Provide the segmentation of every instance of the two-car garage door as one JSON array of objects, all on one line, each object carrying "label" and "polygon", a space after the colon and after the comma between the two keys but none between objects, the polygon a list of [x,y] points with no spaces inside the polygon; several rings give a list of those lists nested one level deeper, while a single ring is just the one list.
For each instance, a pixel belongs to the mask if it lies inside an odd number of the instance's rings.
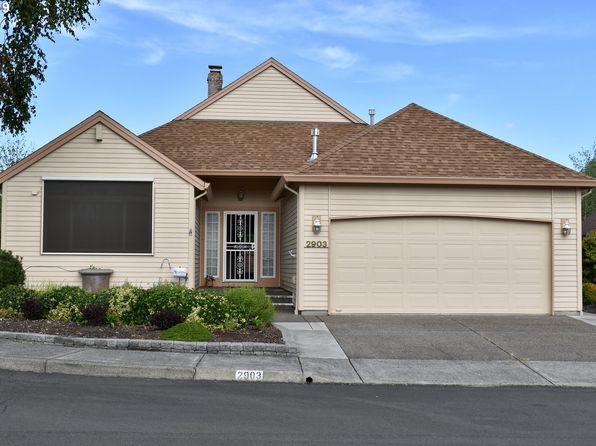
[{"label": "two-car garage door", "polygon": [[399,217],[334,221],[331,225],[330,244],[330,313],[494,313],[545,314],[551,312],[550,285],[550,225],[543,223],[479,218],[425,217]]}]

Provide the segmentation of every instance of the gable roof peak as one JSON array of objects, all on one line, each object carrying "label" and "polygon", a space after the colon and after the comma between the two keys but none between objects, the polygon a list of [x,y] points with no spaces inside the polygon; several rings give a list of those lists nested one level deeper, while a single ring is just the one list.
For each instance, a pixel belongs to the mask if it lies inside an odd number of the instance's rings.
[{"label": "gable roof peak", "polygon": [[121,124],[99,109],[94,113],[61,135],[57,137],[22,160],[0,173],[0,185],[52,153],[93,127],[98,124],[104,125],[107,128],[139,150],[144,153],[167,169],[171,171],[185,181],[200,190],[205,190],[209,188],[209,183],[205,182],[182,167],[141,139]]},{"label": "gable roof peak", "polygon": [[274,58],[271,57],[266,60],[217,92],[213,94],[175,118],[175,120],[185,120],[190,118],[227,95],[265,71],[270,68],[274,68],[286,77],[298,85],[344,117],[353,123],[366,124],[361,118],[318,89]]}]

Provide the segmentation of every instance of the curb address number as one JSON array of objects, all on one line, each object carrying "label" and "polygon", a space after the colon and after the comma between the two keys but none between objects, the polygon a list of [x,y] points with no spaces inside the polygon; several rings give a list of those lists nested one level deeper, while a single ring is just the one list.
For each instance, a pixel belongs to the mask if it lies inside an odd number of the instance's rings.
[{"label": "curb address number", "polygon": [[305,247],[308,248],[326,248],[329,246],[328,245],[327,241],[306,241]]},{"label": "curb address number", "polygon": [[236,370],[235,377],[237,381],[263,381],[263,370]]}]

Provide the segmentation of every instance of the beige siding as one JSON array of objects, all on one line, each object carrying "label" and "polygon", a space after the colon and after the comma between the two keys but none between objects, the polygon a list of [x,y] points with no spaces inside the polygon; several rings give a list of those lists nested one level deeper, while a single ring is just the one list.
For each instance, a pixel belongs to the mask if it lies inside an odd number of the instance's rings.
[{"label": "beige siding", "polygon": [[194,115],[191,119],[220,119],[243,120],[284,121],[350,122],[349,120],[273,67],[266,70],[225,96]]},{"label": "beige siding", "polygon": [[[576,190],[552,190],[553,204],[553,229],[553,284],[555,300],[555,311],[563,312],[572,311],[578,311],[582,309],[578,296],[582,291],[578,288],[578,272],[581,273],[581,266],[578,267],[577,254],[578,228]],[[561,231],[561,219],[569,219],[573,230],[569,236],[562,236]],[[581,240],[581,231],[579,236]]]},{"label": "beige siding", "polygon": [[296,258],[289,255],[291,249],[296,256],[297,250],[297,197],[293,194],[291,194],[283,200],[281,206],[281,218],[280,265],[280,272],[281,286],[286,289],[295,293],[296,275]]},{"label": "beige siding", "polygon": [[[553,190],[549,189],[445,187],[355,186],[301,185],[303,203],[301,211],[303,241],[299,245],[299,269],[303,269],[303,285],[300,289],[298,299],[298,310],[328,311],[328,249],[304,248],[305,241],[320,240],[329,243],[328,234],[330,218],[371,217],[409,215],[430,215],[471,216],[552,221],[553,231],[553,272],[554,312],[582,310],[578,298],[578,276],[577,209],[576,190],[570,189]],[[566,238],[561,235],[560,218],[569,218],[572,228],[572,235]],[[320,234],[316,235],[312,232],[312,219],[316,214],[321,216],[323,226]]]},{"label": "beige siding", "polygon": [[[193,240],[189,236],[189,229],[193,228],[194,210],[193,187],[173,173],[109,130],[103,127],[103,142],[96,141],[94,128],[88,130],[5,183],[4,188],[6,207],[5,237],[2,241],[3,248],[12,250],[23,257],[23,263],[27,270],[27,283],[31,286],[40,286],[48,283],[81,284],[81,279],[76,271],[92,264],[101,267],[113,269],[112,284],[120,284],[126,281],[145,287],[159,281],[172,281],[172,274],[169,267],[186,267],[189,273],[189,284],[194,284],[194,257]],[[152,178],[154,182],[154,255],[63,255],[41,254],[41,235],[42,179],[44,177],[83,177]]]}]

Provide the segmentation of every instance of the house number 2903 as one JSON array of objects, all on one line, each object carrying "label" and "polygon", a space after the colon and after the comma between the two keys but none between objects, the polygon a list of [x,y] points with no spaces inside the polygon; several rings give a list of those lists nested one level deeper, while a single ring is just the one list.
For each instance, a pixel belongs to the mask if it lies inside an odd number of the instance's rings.
[{"label": "house number 2903", "polygon": [[327,241],[306,241],[306,243],[305,247],[308,248],[327,248],[328,246]]}]

